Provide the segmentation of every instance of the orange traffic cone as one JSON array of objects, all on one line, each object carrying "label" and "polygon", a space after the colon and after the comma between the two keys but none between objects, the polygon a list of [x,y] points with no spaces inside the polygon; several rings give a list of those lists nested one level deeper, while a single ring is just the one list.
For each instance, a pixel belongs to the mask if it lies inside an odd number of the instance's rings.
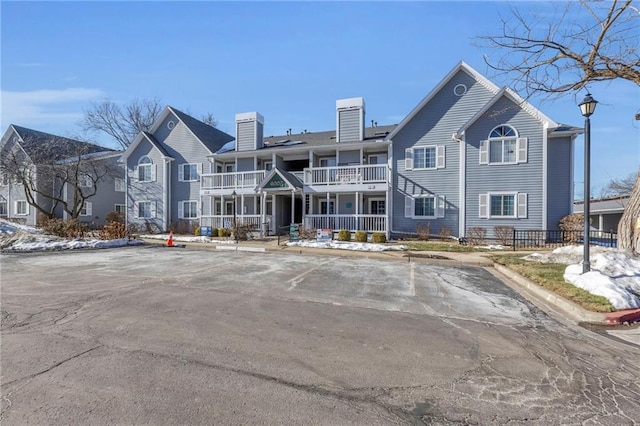
[{"label": "orange traffic cone", "polygon": [[167,247],[172,247],[174,246],[173,235],[173,231],[170,231],[169,238],[167,242]]}]

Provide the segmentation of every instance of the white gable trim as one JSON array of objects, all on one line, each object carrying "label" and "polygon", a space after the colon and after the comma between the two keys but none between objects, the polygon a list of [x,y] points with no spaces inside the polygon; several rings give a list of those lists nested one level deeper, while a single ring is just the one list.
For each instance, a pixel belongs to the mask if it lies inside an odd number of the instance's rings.
[{"label": "white gable trim", "polygon": [[[209,150],[207,146],[195,135],[187,125],[186,126],[179,117],[179,115],[175,113],[171,106],[167,106],[166,108],[179,120],[183,123],[184,126],[189,132],[197,141],[201,143],[201,144],[210,154],[210,155],[215,153],[210,150]],[[158,124],[158,125],[161,124],[161,120]],[[155,125],[157,123],[154,123],[154,127]],[[154,132],[149,132],[152,133]]]},{"label": "white gable trim", "polygon": [[496,103],[504,96],[505,96],[516,104],[526,112],[538,120],[549,129],[555,128],[559,126],[556,122],[552,120],[527,102],[511,89],[507,87],[504,87],[473,116],[456,132],[456,136],[462,136],[468,128],[472,125],[481,117]]},{"label": "white gable trim", "polygon": [[174,158],[169,156],[165,156],[148,137],[145,132],[140,132],[136,137],[133,143],[123,152],[121,157],[120,162],[124,162],[128,159],[131,154],[143,140],[147,140],[155,150],[156,150],[160,153],[162,158],[166,160],[174,160]]},{"label": "white gable trim", "polygon": [[482,85],[495,94],[501,89],[496,85],[463,61],[460,61],[444,78],[400,123],[385,139],[386,140],[391,139],[405,127],[431,100],[458,72],[462,70],[468,74]]}]

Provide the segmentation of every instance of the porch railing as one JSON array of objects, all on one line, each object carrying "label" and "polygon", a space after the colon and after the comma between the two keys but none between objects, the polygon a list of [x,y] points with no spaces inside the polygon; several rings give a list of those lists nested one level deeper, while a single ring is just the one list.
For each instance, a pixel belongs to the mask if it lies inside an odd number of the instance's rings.
[{"label": "porch railing", "polygon": [[[233,227],[234,215],[202,215],[200,221],[202,226],[209,226],[213,228]],[[257,230],[260,229],[262,216],[260,215],[239,215],[235,218],[238,224],[255,226]]]},{"label": "porch railing", "polygon": [[265,170],[258,170],[260,171],[239,172],[204,174],[201,177],[201,189],[228,189],[253,188],[259,184],[265,177]]},{"label": "porch railing", "polygon": [[374,183],[382,183],[387,182],[387,165],[358,165],[354,166],[347,166],[308,168],[304,169],[304,185],[326,185],[349,184]]},{"label": "porch railing", "polygon": [[387,217],[384,215],[306,215],[304,219],[304,226],[307,228],[327,228],[335,230],[346,229],[352,231],[364,230],[370,232],[387,232]]}]

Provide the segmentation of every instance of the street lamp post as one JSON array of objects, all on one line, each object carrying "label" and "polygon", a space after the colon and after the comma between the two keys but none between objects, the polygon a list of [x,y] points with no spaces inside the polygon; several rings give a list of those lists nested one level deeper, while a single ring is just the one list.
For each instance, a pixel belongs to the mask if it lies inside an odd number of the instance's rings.
[{"label": "street lamp post", "polygon": [[237,227],[236,210],[236,203],[237,195],[235,191],[235,189],[232,193],[233,203],[233,217],[234,215],[233,222],[233,230],[235,243],[238,243]]},{"label": "street lamp post", "polygon": [[588,92],[583,101],[579,105],[582,114],[585,118],[585,127],[584,138],[585,142],[584,149],[584,207],[583,211],[584,215],[584,234],[583,241],[584,245],[583,260],[583,274],[590,271],[589,249],[590,239],[590,135],[590,117],[594,112],[598,102],[592,98],[591,94]]}]

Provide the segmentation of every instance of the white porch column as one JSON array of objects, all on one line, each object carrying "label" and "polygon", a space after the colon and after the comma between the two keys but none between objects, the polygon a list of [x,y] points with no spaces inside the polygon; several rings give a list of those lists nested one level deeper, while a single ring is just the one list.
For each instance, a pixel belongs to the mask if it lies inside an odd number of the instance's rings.
[{"label": "white porch column", "polygon": [[359,217],[360,213],[360,193],[356,191],[355,196],[355,205],[356,225],[356,231],[361,229],[360,222],[361,222],[361,218]]},{"label": "white porch column", "polygon": [[598,218],[599,220],[598,230],[601,232],[603,231],[604,221],[604,219],[603,214],[599,214]]},{"label": "white porch column", "polygon": [[390,218],[390,209],[391,211],[389,204],[389,189],[387,188],[385,192],[385,232],[388,240],[390,238],[390,234],[389,232],[390,228],[389,224]]},{"label": "white porch column", "polygon": [[240,216],[243,218],[242,223],[244,223],[244,216],[245,196],[244,194],[241,194],[241,199]]},{"label": "white porch column", "polygon": [[293,189],[291,192],[291,223],[295,223],[295,192]]}]

